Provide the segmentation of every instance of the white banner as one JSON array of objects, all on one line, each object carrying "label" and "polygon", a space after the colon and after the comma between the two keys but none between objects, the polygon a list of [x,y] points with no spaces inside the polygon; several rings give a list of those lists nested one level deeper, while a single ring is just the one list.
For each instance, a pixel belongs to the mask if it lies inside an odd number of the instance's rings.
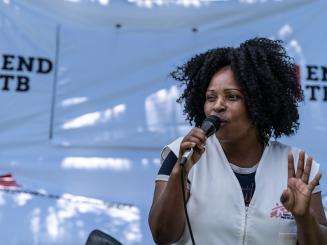
[{"label": "white banner", "polygon": [[0,145],[13,145],[25,143],[28,144],[38,141],[43,141],[49,138],[49,134],[51,111],[55,65],[56,49],[56,24],[46,19],[41,19],[29,12],[22,12],[23,10],[14,5],[7,5],[2,3],[0,14],[0,100],[1,107],[0,112],[1,117],[0,120],[1,129],[0,134]]}]

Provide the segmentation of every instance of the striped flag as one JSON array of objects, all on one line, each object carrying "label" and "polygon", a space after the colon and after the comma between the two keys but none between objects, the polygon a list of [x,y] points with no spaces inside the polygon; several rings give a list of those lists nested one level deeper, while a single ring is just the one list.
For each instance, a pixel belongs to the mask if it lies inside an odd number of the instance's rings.
[{"label": "striped flag", "polygon": [[13,188],[17,188],[21,186],[17,184],[17,183],[13,177],[11,173],[6,173],[8,174],[0,175],[0,187],[1,189],[6,188],[4,189],[8,188],[12,189]]}]

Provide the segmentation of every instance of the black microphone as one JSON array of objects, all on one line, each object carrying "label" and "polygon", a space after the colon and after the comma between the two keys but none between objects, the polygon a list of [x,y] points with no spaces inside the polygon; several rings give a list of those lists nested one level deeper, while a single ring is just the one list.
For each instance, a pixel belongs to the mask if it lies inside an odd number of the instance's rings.
[{"label": "black microphone", "polygon": [[[202,123],[201,128],[205,133],[206,137],[208,137],[215,133],[219,129],[221,122],[220,118],[216,116],[212,115],[211,115],[204,119],[204,120]],[[180,165],[184,165],[189,159],[192,155],[193,153],[193,148],[189,149],[187,149],[182,156],[180,163]]]},{"label": "black microphone", "polygon": [[89,235],[89,237],[88,237],[85,245],[122,245],[122,243],[121,243],[109,235],[99,230],[93,230]]}]

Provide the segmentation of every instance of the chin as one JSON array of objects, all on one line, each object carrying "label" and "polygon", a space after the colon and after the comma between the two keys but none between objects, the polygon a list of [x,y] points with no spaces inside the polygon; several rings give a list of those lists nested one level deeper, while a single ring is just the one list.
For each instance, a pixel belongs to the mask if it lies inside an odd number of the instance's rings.
[{"label": "chin", "polygon": [[227,142],[226,143],[231,141],[231,139],[227,137],[226,136],[226,135],[219,133],[217,134],[216,135],[216,136],[220,143],[221,142],[225,142],[223,143]]}]

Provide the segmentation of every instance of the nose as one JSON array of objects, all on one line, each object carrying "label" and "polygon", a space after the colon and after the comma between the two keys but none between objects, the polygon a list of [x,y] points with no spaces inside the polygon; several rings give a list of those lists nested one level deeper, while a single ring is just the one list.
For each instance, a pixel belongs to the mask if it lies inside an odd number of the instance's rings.
[{"label": "nose", "polygon": [[226,110],[226,104],[225,100],[222,96],[220,97],[216,100],[216,103],[215,103],[213,108],[215,112],[222,112]]}]

